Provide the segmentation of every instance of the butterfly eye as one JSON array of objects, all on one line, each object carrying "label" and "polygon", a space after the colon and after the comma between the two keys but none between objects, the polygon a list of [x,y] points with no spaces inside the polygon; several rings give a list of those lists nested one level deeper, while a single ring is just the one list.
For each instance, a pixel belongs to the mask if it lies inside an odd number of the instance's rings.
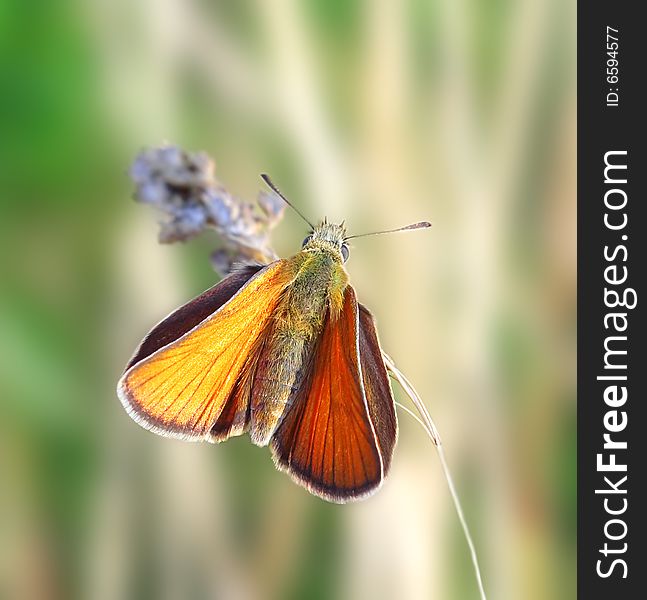
[{"label": "butterfly eye", "polygon": [[303,239],[302,244],[302,248],[304,247],[311,241],[312,237],[313,236],[309,235]]},{"label": "butterfly eye", "polygon": [[347,261],[349,257],[349,249],[347,245],[346,244],[342,244],[341,248],[341,252],[343,260],[343,263]]}]

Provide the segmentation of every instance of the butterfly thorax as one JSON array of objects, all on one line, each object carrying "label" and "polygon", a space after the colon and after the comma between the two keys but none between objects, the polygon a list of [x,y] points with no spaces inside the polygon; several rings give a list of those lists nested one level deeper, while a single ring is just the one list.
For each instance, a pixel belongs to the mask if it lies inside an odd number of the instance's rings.
[{"label": "butterfly thorax", "polygon": [[304,360],[313,354],[313,350],[326,318],[337,319],[342,308],[344,292],[348,284],[348,276],[343,266],[341,247],[344,232],[342,226],[324,223],[315,229],[300,252],[290,259],[295,279],[286,288],[272,319],[271,332],[260,355],[255,388],[251,404],[250,434],[255,444],[262,445],[267,444],[305,375],[307,365]]}]

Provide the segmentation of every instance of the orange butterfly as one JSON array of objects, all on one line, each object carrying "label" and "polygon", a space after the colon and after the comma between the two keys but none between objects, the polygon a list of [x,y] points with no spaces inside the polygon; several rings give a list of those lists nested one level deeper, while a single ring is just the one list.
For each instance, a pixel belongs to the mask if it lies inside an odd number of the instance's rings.
[{"label": "orange butterfly", "polygon": [[[358,302],[343,265],[349,256],[345,226],[324,222],[314,227],[295,256],[265,265],[243,266],[163,320],[149,332],[128,364],[116,391],[133,420],[156,433],[188,440],[221,441],[248,432],[254,445],[270,446],[276,466],[314,494],[329,501],[341,503],[366,497],[378,489],[388,472],[397,435],[397,424],[393,397],[372,314]],[[420,223],[402,229],[428,227],[429,223]],[[265,175],[267,184],[280,194]]]}]

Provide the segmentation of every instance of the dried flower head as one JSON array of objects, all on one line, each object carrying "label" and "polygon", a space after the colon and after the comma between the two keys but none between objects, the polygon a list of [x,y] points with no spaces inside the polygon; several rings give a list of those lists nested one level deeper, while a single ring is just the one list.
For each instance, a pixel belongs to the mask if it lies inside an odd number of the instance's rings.
[{"label": "dried flower head", "polygon": [[285,205],[281,199],[272,194],[261,192],[257,200],[258,207],[232,196],[214,177],[215,163],[207,154],[200,152],[187,152],[176,146],[167,145],[144,150],[135,159],[130,170],[130,176],[136,185],[135,200],[155,206],[168,216],[161,223],[159,239],[162,244],[188,240],[208,229],[216,230],[225,245],[213,253],[211,258],[214,269],[222,275],[227,274],[235,263],[253,260],[263,262],[274,260],[276,256],[270,245],[270,231],[283,217]]}]

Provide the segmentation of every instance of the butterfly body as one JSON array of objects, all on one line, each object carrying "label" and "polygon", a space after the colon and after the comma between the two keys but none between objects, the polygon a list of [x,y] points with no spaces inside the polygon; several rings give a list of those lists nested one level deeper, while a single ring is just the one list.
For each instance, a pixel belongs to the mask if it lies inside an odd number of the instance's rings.
[{"label": "butterfly body", "polygon": [[343,266],[340,249],[343,243],[344,229],[335,224],[322,224],[313,234],[302,250],[288,261],[288,270],[294,274],[275,311],[257,372],[251,398],[250,437],[255,445],[264,446],[268,444],[285,411],[290,408],[295,393],[301,383],[307,360],[322,330],[327,312],[334,318],[338,317],[348,280],[348,276]]},{"label": "butterfly body", "polygon": [[299,253],[266,266],[245,266],[174,312],[150,331],[129,363],[119,383],[118,394],[129,415],[142,426],[157,433],[189,440],[219,442],[247,432],[257,446],[269,445],[276,465],[313,493],[332,502],[345,502],[368,496],[380,486],[389,468],[398,430],[393,398],[372,315],[357,301],[343,264],[348,256],[343,225],[324,222],[313,228]]}]

